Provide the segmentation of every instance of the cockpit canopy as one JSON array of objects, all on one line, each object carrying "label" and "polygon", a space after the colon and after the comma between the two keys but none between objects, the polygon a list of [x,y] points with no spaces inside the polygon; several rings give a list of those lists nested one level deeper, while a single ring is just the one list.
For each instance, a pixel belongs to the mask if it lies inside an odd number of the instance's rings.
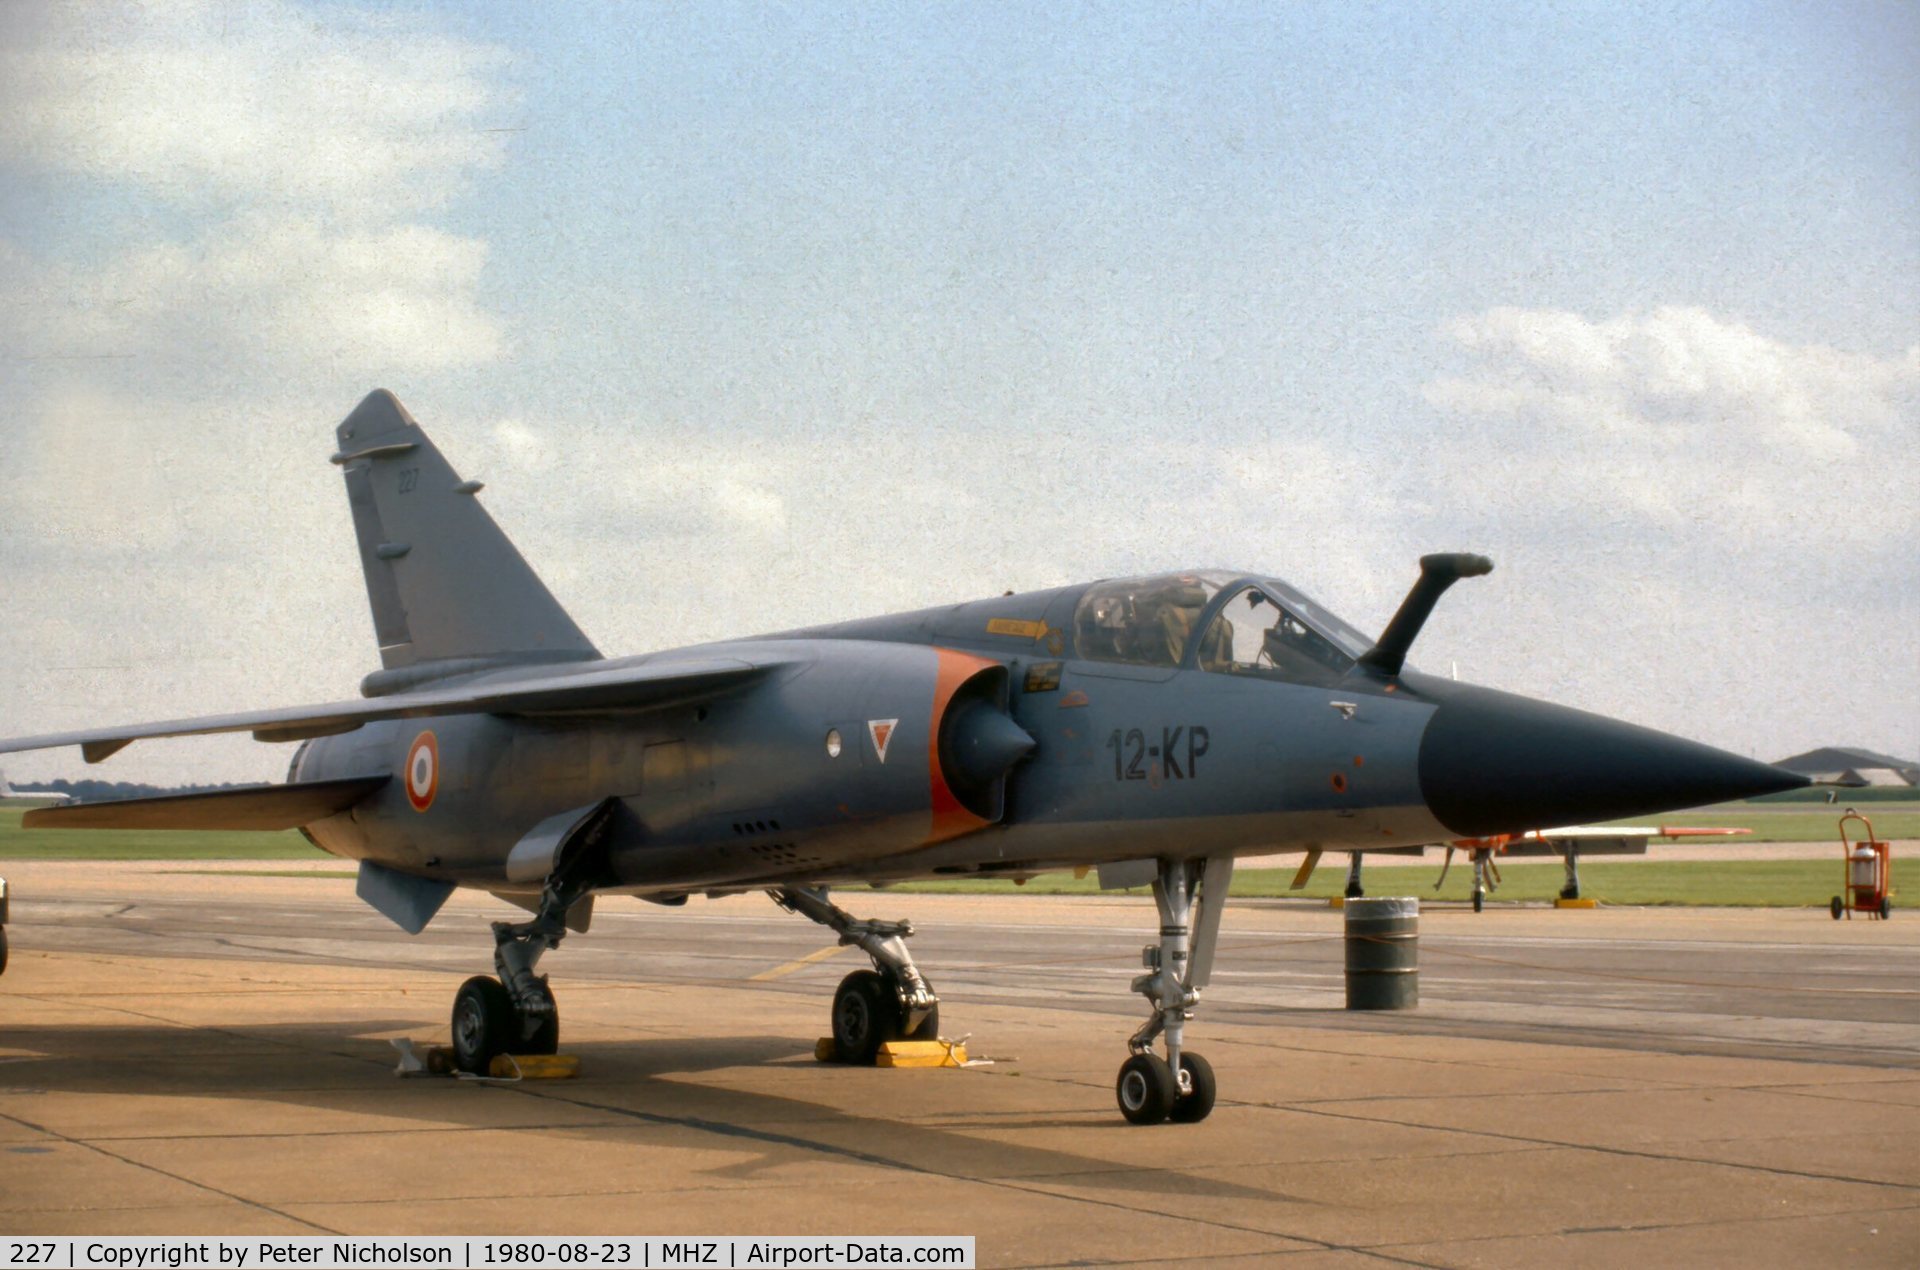
[{"label": "cockpit canopy", "polygon": [[1092,660],[1171,668],[1190,663],[1202,670],[1302,682],[1324,682],[1345,675],[1373,641],[1284,583],[1212,571],[1111,580],[1095,584],[1084,593],[1075,610],[1075,634],[1079,656]]}]

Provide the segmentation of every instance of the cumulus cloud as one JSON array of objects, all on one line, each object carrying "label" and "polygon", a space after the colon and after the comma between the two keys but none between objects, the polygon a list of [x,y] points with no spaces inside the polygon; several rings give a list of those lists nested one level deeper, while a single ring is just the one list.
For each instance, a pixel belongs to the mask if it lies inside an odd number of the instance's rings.
[{"label": "cumulus cloud", "polygon": [[824,425],[803,429],[691,430],[631,419],[601,424],[514,418],[483,426],[453,421],[434,433],[458,470],[487,482],[486,504],[603,648],[627,652],[955,602],[961,599],[1088,580],[1092,576],[1209,565],[1281,572],[1364,622],[1398,602],[1419,544],[1393,539],[1393,496],[1362,457],[1310,438],[1224,445],[1142,427],[1121,442],[1100,426],[1031,429],[990,423],[942,434],[881,423]]},{"label": "cumulus cloud", "polygon": [[28,357],[85,355],[126,360],[138,358],[253,368],[260,373],[324,363],[389,366],[424,372],[489,363],[505,349],[501,325],[476,297],[487,245],[423,225],[397,225],[350,232],[329,232],[310,219],[249,214],[185,243],[160,242],[133,246],[107,261],[79,265],[37,260],[0,242],[0,283],[15,301],[0,319],[0,337]]},{"label": "cumulus cloud", "polygon": [[[165,0],[153,3],[0,5],[0,171],[13,207],[39,211],[0,233],[0,399],[6,400],[7,462],[0,465],[0,570],[14,595],[54,596],[0,631],[0,660],[38,670],[0,685],[9,734],[82,722],[75,712],[155,716],[348,693],[364,665],[365,609],[334,477],[324,465],[328,425],[352,400],[315,399],[379,374],[421,385],[440,373],[481,367],[508,352],[504,326],[483,298],[488,243],[440,223],[449,204],[499,163],[512,96],[501,50],[441,34],[413,17],[330,6],[318,12],[271,0],[242,6]],[[132,761],[119,775],[187,776],[199,757],[191,747]],[[249,760],[255,775],[270,775],[285,755],[268,749]],[[65,768],[70,755],[25,760]]]},{"label": "cumulus cloud", "polygon": [[322,359],[424,372],[487,362],[503,352],[502,330],[478,299],[487,244],[431,226],[421,218],[499,161],[501,134],[488,127],[511,98],[497,81],[501,53],[412,28],[400,19],[330,9],[326,24],[281,3],[244,6],[165,3],[129,7],[59,6],[17,23],[0,51],[0,169],[47,189],[56,216],[75,213],[77,196],[95,200],[67,236],[36,248],[0,238],[0,276],[11,299],[0,333],[28,358],[165,358],[214,364],[269,378]]},{"label": "cumulus cloud", "polygon": [[1668,307],[1596,321],[1564,311],[1500,308],[1448,322],[1442,332],[1468,363],[1463,370],[1428,383],[1425,398],[1467,438],[1466,451],[1514,502],[1671,527],[1685,522],[1745,543],[1772,537],[1781,526],[1793,525],[1801,546],[1875,548],[1920,526],[1920,504],[1911,495],[1920,471],[1920,347],[1880,356],[1821,345],[1788,343],[1695,307]]},{"label": "cumulus cloud", "polygon": [[[1475,623],[1470,604],[1444,604],[1422,646],[1465,658],[1468,675],[1773,758],[1847,735],[1909,738],[1916,662],[1910,633],[1920,590],[1912,549],[1920,525],[1920,346],[1878,353],[1790,341],[1698,307],[1669,307],[1596,319],[1558,310],[1501,308],[1450,320],[1438,332],[1458,366],[1423,386],[1438,419],[1421,519],[1491,552],[1504,567],[1490,580],[1501,620]],[[1688,666],[1685,692],[1674,691],[1674,666]]]},{"label": "cumulus cloud", "polygon": [[321,208],[334,218],[383,222],[400,213],[443,205],[478,170],[499,163],[502,137],[483,123],[500,102],[501,51],[410,28],[400,19],[332,9],[323,25],[283,3],[224,4],[177,1],[126,6],[83,4],[56,7],[31,27],[22,20],[23,44],[0,51],[0,102],[9,126],[0,132],[0,160],[136,186],[170,203],[204,209],[286,205]]}]

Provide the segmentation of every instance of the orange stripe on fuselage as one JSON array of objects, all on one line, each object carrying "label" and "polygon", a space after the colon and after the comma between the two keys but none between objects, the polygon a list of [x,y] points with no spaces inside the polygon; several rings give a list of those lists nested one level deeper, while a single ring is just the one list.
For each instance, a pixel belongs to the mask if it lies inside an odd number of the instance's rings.
[{"label": "orange stripe on fuselage", "polygon": [[931,825],[926,844],[942,842],[974,831],[991,823],[964,807],[945,781],[938,750],[939,734],[945,713],[955,693],[971,676],[1000,663],[966,654],[936,647],[937,668],[928,741],[928,758],[930,781]]}]

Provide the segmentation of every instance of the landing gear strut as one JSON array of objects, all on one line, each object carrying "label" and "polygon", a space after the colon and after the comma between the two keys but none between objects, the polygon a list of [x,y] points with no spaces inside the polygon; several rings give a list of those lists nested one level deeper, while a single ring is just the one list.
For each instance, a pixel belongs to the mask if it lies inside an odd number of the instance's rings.
[{"label": "landing gear strut", "polygon": [[519,923],[493,922],[497,978],[478,975],[466,981],[457,994],[452,1015],[452,1041],[457,1067],[469,1073],[485,1075],[494,1057],[501,1054],[552,1054],[557,1052],[559,1033],[557,1005],[545,976],[536,976],[533,970],[543,952],[559,944],[566,933],[566,912],[585,895],[584,887],[548,880],[533,920]]},{"label": "landing gear strut", "polygon": [[1475,913],[1482,912],[1487,894],[1496,888],[1499,881],[1499,872],[1493,862],[1491,850],[1483,848],[1475,850],[1473,857],[1473,881],[1472,906]]},{"label": "landing gear strut", "polygon": [[825,888],[781,887],[768,892],[778,905],[836,931],[841,945],[858,946],[872,958],[875,969],[852,972],[843,979],[834,995],[831,1018],[836,1055],[842,1062],[872,1066],[881,1046],[892,1040],[936,1040],[939,1033],[938,999],[915,965],[904,941],[914,933],[910,922],[858,919],[832,903]]},{"label": "landing gear strut", "polygon": [[1361,852],[1352,852],[1350,856],[1350,865],[1344,894],[1347,899],[1364,898],[1365,893],[1361,881],[1362,857]]},{"label": "landing gear strut", "polygon": [[[1500,879],[1499,872],[1492,859],[1492,849],[1482,846],[1468,846],[1473,866],[1472,907],[1476,913],[1483,911],[1486,896],[1496,887]],[[1450,869],[1455,846],[1448,846],[1440,875],[1434,886],[1435,891],[1441,890]]]},{"label": "landing gear strut", "polygon": [[[1200,860],[1159,860],[1153,891],[1160,918],[1160,942],[1143,949],[1143,965],[1150,972],[1134,979],[1132,989],[1147,997],[1154,1013],[1128,1041],[1132,1054],[1121,1067],[1116,1083],[1116,1098],[1123,1116],[1132,1124],[1152,1124],[1167,1120],[1189,1123],[1205,1119],[1215,1103],[1216,1085],[1212,1068],[1202,1056],[1184,1049],[1184,1023],[1192,1017],[1200,991],[1208,984],[1223,904],[1234,867],[1230,856]],[[1165,1059],[1152,1052],[1155,1038],[1164,1038]],[[1196,902],[1199,909],[1197,924],[1192,922]]]}]

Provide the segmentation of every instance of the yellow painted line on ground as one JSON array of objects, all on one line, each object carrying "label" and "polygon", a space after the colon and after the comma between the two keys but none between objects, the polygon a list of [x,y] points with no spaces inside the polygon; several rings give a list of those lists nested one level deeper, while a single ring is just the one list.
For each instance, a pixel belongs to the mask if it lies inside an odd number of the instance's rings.
[{"label": "yellow painted line on ground", "polygon": [[749,977],[750,982],[771,981],[794,973],[816,963],[826,960],[842,951],[845,945],[838,945],[822,949],[795,960]]}]

